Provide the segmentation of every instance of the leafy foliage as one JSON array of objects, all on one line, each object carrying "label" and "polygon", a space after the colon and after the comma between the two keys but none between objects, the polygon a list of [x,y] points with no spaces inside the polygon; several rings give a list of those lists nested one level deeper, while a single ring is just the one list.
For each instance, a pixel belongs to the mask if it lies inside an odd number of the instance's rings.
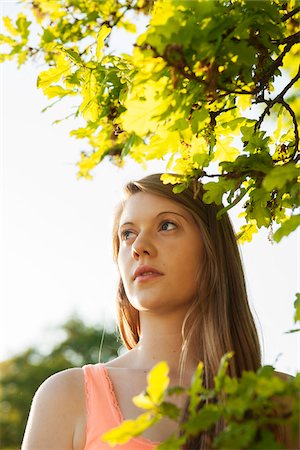
[{"label": "leafy foliage", "polygon": [[[83,152],[78,163],[79,176],[91,178],[91,172],[105,157],[122,166],[127,156],[142,164],[151,159],[164,159],[167,163],[167,171],[177,175],[165,175],[164,181],[175,184],[175,191],[179,192],[196,179],[204,183],[206,202],[225,203],[225,211],[244,199],[244,215],[246,222],[238,236],[241,241],[250,241],[259,228],[278,224],[273,239],[278,242],[298,227],[300,217],[294,213],[299,204],[299,100],[300,54],[299,5],[296,0],[285,2],[273,0],[267,2],[238,0],[223,1],[183,0],[79,0],[23,0],[24,6],[15,23],[8,17],[3,18],[6,34],[0,35],[0,43],[4,44],[4,50],[0,57],[2,61],[17,58],[20,67],[27,60],[43,56],[47,67],[39,75],[37,84],[49,99],[60,100],[73,95],[77,102],[75,117],[81,116],[85,124],[71,133],[75,138],[87,140],[90,150]],[[144,32],[137,36],[132,53],[120,55],[109,47],[110,38],[119,28],[133,34],[141,18],[149,23]],[[38,36],[30,33],[31,20],[36,21]]]},{"label": "leafy foliage", "polygon": [[[220,422],[224,423],[223,429],[209,444],[208,448],[222,449],[226,448],[235,449],[278,449],[283,448],[278,439],[278,428],[288,423],[296,436],[300,405],[298,396],[300,385],[300,379],[299,374],[294,378],[285,379],[275,373],[273,367],[269,366],[262,367],[257,373],[245,371],[240,379],[232,378],[227,375],[228,360],[233,354],[227,354],[222,359],[219,371],[215,378],[214,388],[209,390],[204,387],[202,381],[203,364],[200,363],[194,375],[190,388],[186,390],[179,388],[168,388],[168,382],[160,384],[160,379],[166,380],[167,367],[166,363],[162,362],[155,366],[148,375],[148,386],[145,393],[141,394],[133,400],[140,408],[148,410],[135,420],[125,421],[119,426],[104,434],[101,439],[113,446],[126,442],[134,436],[142,434],[145,430],[164,417],[168,417],[180,423],[180,412],[175,404],[169,403],[165,406],[164,398],[168,395],[187,393],[189,413],[187,420],[177,429],[179,431],[157,446],[158,450],[179,450],[189,439],[206,430],[210,431],[211,427]],[[155,391],[156,402],[151,400],[150,391]],[[136,398],[146,399],[146,402],[135,402]]]},{"label": "leafy foliage", "polygon": [[[9,360],[0,363],[1,380],[0,395],[0,422],[1,448],[14,449],[19,448],[23,435],[33,395],[40,384],[51,375],[57,372],[71,367],[80,366],[89,363],[97,363],[99,359],[99,351],[101,336],[104,331],[98,328],[86,326],[81,320],[74,318],[66,322],[62,328],[67,337],[53,348],[49,354],[41,354],[36,348],[31,348]],[[105,333],[101,355],[101,360],[106,361],[117,356],[117,351],[120,346],[114,333]]]}]

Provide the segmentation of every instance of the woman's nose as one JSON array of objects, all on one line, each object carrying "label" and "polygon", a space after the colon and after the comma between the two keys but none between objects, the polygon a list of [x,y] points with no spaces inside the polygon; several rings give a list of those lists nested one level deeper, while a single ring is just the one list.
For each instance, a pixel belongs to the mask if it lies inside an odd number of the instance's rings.
[{"label": "woman's nose", "polygon": [[139,235],[135,240],[132,245],[132,257],[137,260],[142,256],[144,255],[151,256],[155,256],[156,252],[156,249],[154,244],[148,237],[147,239],[144,237]]}]

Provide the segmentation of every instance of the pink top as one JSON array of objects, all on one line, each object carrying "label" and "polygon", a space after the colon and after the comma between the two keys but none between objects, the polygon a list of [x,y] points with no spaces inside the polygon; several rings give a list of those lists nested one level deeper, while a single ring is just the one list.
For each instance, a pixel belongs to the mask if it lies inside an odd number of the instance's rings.
[{"label": "pink top", "polygon": [[[102,442],[101,436],[108,430],[119,425],[124,419],[116,398],[112,383],[109,377],[108,369],[103,364],[90,364],[83,367],[85,382],[86,403],[87,411],[86,440],[84,450],[110,450],[113,448],[107,443]],[[116,445],[113,449],[126,450],[153,450],[159,443],[147,439],[142,437],[138,437],[132,439],[125,444],[121,445]]]}]

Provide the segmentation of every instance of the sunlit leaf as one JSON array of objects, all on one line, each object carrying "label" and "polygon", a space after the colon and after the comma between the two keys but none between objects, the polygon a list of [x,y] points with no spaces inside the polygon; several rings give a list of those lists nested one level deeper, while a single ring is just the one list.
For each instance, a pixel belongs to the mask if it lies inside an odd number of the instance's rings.
[{"label": "sunlit leaf", "polygon": [[126,420],[122,422],[122,424],[117,427],[110,430],[102,435],[100,439],[104,442],[108,442],[112,446],[119,444],[124,444],[129,441],[132,437],[140,435],[144,431],[150,426],[154,424],[157,420],[149,413],[144,413],[135,420]]},{"label": "sunlit leaf", "polygon": [[109,27],[106,25],[102,25],[102,26],[98,34],[97,40],[96,51],[96,57],[99,62],[101,60],[103,56],[103,52],[104,42],[107,37],[110,33],[111,31],[111,27]]},{"label": "sunlit leaf", "polygon": [[8,17],[6,16],[2,18],[3,22],[3,23],[8,32],[13,36],[18,36],[20,34],[17,28],[13,25],[12,20]]},{"label": "sunlit leaf", "polygon": [[149,395],[145,394],[140,394],[138,395],[133,397],[132,402],[138,407],[144,409],[151,409],[155,407],[155,405],[151,399],[150,399]]},{"label": "sunlit leaf", "polygon": [[93,122],[97,120],[99,112],[99,106],[97,100],[97,81],[94,72],[91,70],[86,70],[86,81],[83,83],[81,93],[83,98],[83,102],[81,104],[79,109],[84,117],[87,121],[89,120]]},{"label": "sunlit leaf", "polygon": [[47,94],[47,88],[53,84],[61,80],[62,76],[67,76],[70,72],[71,67],[70,62],[66,57],[60,54],[57,58],[56,66],[46,71],[41,72],[38,77],[37,84],[38,87],[43,89],[44,93]]},{"label": "sunlit leaf", "polygon": [[155,366],[149,373],[147,377],[148,384],[147,387],[147,392],[150,398],[154,404],[158,405],[164,400],[165,392],[169,384],[170,380],[169,375],[168,377],[169,370],[168,366],[166,362],[162,361]]}]

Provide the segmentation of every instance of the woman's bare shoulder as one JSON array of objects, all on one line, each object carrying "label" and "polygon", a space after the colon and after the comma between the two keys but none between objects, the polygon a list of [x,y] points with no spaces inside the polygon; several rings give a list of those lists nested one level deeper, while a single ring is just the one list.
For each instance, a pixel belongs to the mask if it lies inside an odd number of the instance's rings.
[{"label": "woman's bare shoulder", "polygon": [[53,391],[61,391],[61,394],[66,397],[69,393],[75,391],[74,393],[77,394],[77,389],[82,387],[84,378],[83,372],[83,368],[72,368],[63,370],[52,375],[43,382],[37,390],[36,395],[44,395],[53,394]]},{"label": "woman's bare shoulder", "polygon": [[61,449],[66,448],[83,448],[80,442],[84,440],[85,406],[84,383],[83,369],[79,368],[72,368],[56,373],[44,381],[38,389],[33,399],[32,405],[23,441],[22,449],[45,448]]}]

